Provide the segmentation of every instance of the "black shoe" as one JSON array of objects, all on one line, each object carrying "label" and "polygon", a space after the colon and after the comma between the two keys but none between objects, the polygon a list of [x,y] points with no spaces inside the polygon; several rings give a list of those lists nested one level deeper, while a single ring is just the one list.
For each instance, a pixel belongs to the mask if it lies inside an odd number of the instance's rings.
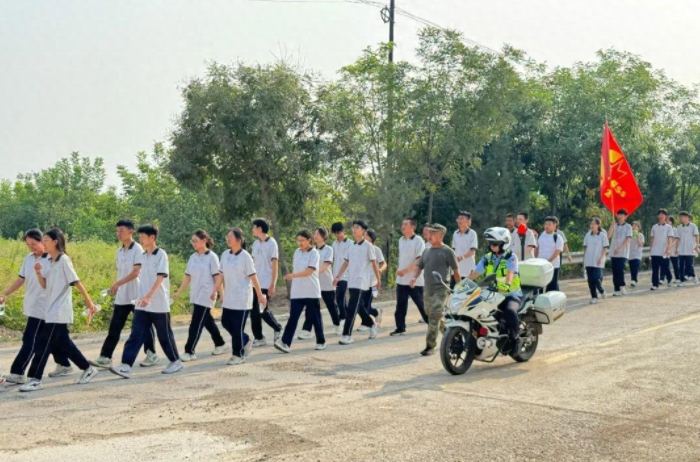
[{"label": "black shoe", "polygon": [[519,355],[523,345],[523,340],[519,337],[515,342],[515,343],[509,355],[513,358]]},{"label": "black shoe", "polygon": [[429,356],[434,354],[436,349],[427,347],[420,353],[423,356]]},{"label": "black shoe", "polygon": [[406,334],[406,332],[407,331],[403,330],[396,329],[396,330],[391,332],[390,335],[391,336],[401,336]]}]

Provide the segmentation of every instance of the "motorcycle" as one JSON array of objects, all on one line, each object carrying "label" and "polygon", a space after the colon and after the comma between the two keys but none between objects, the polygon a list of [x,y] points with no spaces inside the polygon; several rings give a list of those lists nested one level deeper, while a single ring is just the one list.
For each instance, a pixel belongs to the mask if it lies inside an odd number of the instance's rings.
[{"label": "motorcycle", "polygon": [[[452,289],[444,304],[444,316],[445,328],[440,348],[440,354],[443,366],[451,375],[462,375],[468,371],[474,360],[491,363],[500,355],[508,355],[507,351],[512,348],[508,338],[506,326],[498,307],[506,298],[496,290],[496,274],[492,274],[483,279],[481,287],[469,279],[463,280]],[[518,314],[520,322],[520,337],[523,341],[521,349],[511,356],[516,362],[525,362],[530,360],[536,352],[544,324],[551,324],[564,315],[566,306],[566,296],[563,292],[555,291],[543,293],[545,287],[552,279],[553,267],[547,260],[533,259],[520,263],[521,285],[523,295]],[[433,277],[449,289],[439,273],[433,271]]]}]

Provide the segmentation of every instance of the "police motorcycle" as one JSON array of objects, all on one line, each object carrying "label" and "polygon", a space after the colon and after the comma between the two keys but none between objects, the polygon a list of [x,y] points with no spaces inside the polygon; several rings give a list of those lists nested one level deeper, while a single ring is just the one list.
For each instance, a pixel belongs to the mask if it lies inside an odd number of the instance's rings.
[{"label": "police motorcycle", "polygon": [[[497,308],[505,300],[505,296],[499,293],[496,284],[496,274],[490,274],[483,279],[480,286],[466,277],[451,290],[444,304],[444,321],[446,325],[440,348],[440,354],[443,366],[451,375],[461,375],[468,371],[474,360],[491,363],[500,355],[508,355],[511,348],[507,333],[506,324]],[[544,293],[544,289],[552,280],[554,268],[548,260],[535,258],[519,263],[519,273],[523,295],[518,314],[520,322],[520,338],[523,344],[517,353],[511,353],[511,357],[518,362],[528,362],[534,355],[538,347],[539,337],[543,331],[543,324],[551,324],[564,315],[567,298],[563,292],[555,291]],[[433,271],[433,277],[448,288],[439,273]]]}]

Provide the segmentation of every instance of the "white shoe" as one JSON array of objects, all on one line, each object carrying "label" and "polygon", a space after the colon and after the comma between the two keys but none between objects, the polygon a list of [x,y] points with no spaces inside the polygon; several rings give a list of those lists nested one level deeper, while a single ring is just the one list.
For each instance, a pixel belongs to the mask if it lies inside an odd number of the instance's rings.
[{"label": "white shoe", "polygon": [[375,323],[378,328],[381,327],[381,324],[383,316],[383,308],[378,308],[378,314],[375,318]]},{"label": "white shoe", "polygon": [[636,281],[631,281],[630,285],[631,285],[632,288],[636,287],[637,283]]},{"label": "white shoe", "polygon": [[253,347],[252,340],[249,338],[248,342],[245,344],[244,349],[244,355],[245,357],[249,356],[251,352]]},{"label": "white shoe", "polygon": [[607,292],[603,292],[601,295],[601,297],[604,301],[607,297]]},{"label": "white shoe", "polygon": [[139,363],[141,367],[150,367],[154,366],[158,363],[159,359],[156,353],[149,351],[146,354],[146,358],[142,361]]},{"label": "white shoe", "polygon": [[698,278],[696,277],[693,278],[693,283],[696,284],[698,284]]},{"label": "white shoe", "polygon": [[86,384],[90,382],[99,372],[97,368],[91,366],[86,370],[84,371],[77,383],[80,384]]},{"label": "white shoe", "polygon": [[162,370],[162,374],[172,374],[178,372],[184,368],[182,361],[179,359],[177,360],[169,363],[167,367]]},{"label": "white shoe", "polygon": [[341,325],[339,325],[335,327],[335,334],[339,336],[342,336],[343,332],[343,326]]},{"label": "white shoe", "polygon": [[622,287],[620,293],[621,291],[621,295],[627,295],[627,291],[625,287]]},{"label": "white shoe", "polygon": [[262,347],[267,345],[266,337],[262,336],[264,337],[261,339],[257,339],[253,340],[253,347]]},{"label": "white shoe", "polygon": [[622,295],[621,291],[614,291],[613,293],[613,297],[621,297]]},{"label": "white shoe", "polygon": [[312,331],[302,330],[300,334],[296,337],[301,340],[309,339],[313,337]]},{"label": "white shoe", "polygon": [[658,288],[659,287],[653,286],[649,289],[652,291],[656,291]]},{"label": "white shoe", "polygon": [[280,340],[282,336],[282,331],[279,331],[274,333],[274,341]]},{"label": "white shoe", "polygon": [[21,385],[27,383],[27,378],[23,375],[14,374],[10,374],[4,377],[6,380],[8,384],[17,384]]},{"label": "white shoe", "polygon": [[100,368],[108,368],[112,366],[112,360],[109,358],[102,356],[101,356],[96,360],[88,360],[88,361],[92,366]]},{"label": "white shoe", "polygon": [[598,298],[592,298],[589,303],[592,304],[598,304],[599,302]]},{"label": "white shoe", "polygon": [[29,392],[41,390],[43,389],[43,386],[42,381],[35,379],[30,379],[29,382],[21,386],[19,389],[20,392]]},{"label": "white shoe", "polygon": [[370,330],[370,328],[364,325],[360,325],[356,330],[356,331],[361,332],[365,332]]},{"label": "white shoe", "polygon": [[353,340],[352,336],[343,336],[339,341],[340,344],[344,345],[348,345],[354,343],[354,338]]},{"label": "white shoe", "polygon": [[378,329],[376,324],[370,328],[369,339],[374,339],[377,337]]},{"label": "white shoe", "polygon": [[676,287],[682,287],[682,285],[680,284],[683,284],[679,281],[675,281]]},{"label": "white shoe", "polygon": [[188,362],[197,360],[197,357],[195,353],[189,354],[190,353],[185,353],[181,355],[180,356],[180,360],[183,362]]},{"label": "white shoe", "polygon": [[131,378],[131,368],[129,365],[125,364],[121,364],[118,368],[113,366],[109,368],[109,371],[116,375],[117,375],[123,378],[127,379]]},{"label": "white shoe", "polygon": [[667,285],[668,288],[672,288],[672,283],[670,282],[668,282]]},{"label": "white shoe", "polygon": [[680,287],[681,288],[685,286],[685,282],[681,282],[679,283],[678,283],[677,287]]},{"label": "white shoe", "polygon": [[55,369],[55,370],[48,374],[48,376],[52,378],[70,375],[70,374],[74,372],[74,370],[72,366],[67,366],[57,365]]},{"label": "white shoe", "polygon": [[285,353],[289,353],[291,352],[291,348],[280,340],[274,343],[274,347],[281,352]]},{"label": "white shoe", "polygon": [[315,350],[324,350],[328,347],[327,346],[324,342],[324,344],[316,344]]},{"label": "white shoe", "polygon": [[211,354],[214,356],[216,356],[221,355],[225,353],[229,350],[227,346],[225,345],[221,345],[223,346],[218,346],[213,350]]},{"label": "white shoe", "polygon": [[232,356],[228,362],[227,361],[227,365],[239,365],[245,363],[245,359],[244,357]]}]

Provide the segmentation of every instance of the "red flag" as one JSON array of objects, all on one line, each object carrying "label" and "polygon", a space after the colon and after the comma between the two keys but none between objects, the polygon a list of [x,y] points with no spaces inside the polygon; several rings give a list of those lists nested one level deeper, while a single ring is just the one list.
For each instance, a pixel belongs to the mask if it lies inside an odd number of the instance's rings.
[{"label": "red flag", "polygon": [[626,157],[617,143],[606,121],[603,136],[601,158],[600,189],[602,203],[614,214],[620,209],[626,209],[630,216],[643,202],[643,197]]}]

